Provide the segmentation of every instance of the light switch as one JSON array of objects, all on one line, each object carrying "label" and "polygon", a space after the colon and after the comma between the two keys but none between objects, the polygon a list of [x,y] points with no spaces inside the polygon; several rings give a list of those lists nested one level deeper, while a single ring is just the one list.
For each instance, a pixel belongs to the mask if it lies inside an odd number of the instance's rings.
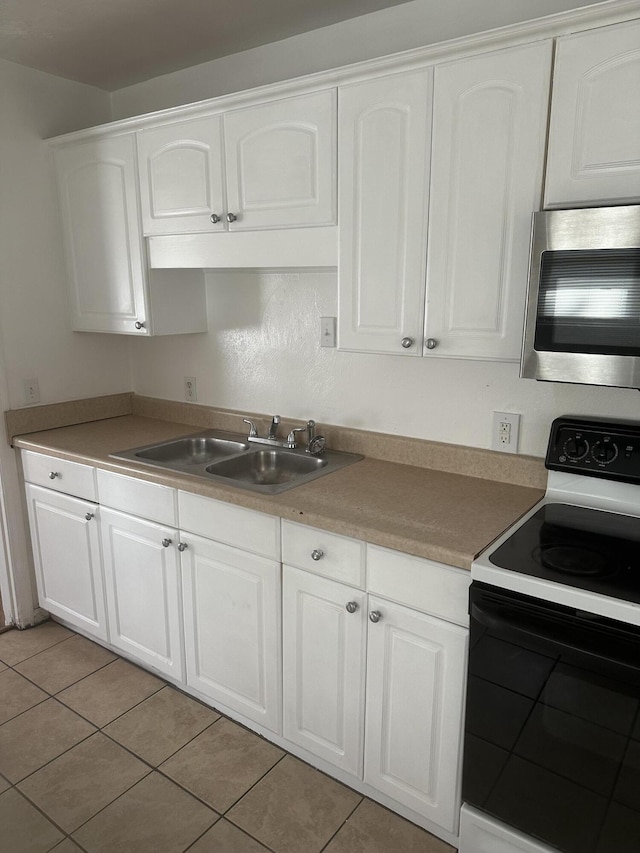
[{"label": "light switch", "polygon": [[321,328],[320,347],[336,347],[336,317],[321,317]]}]

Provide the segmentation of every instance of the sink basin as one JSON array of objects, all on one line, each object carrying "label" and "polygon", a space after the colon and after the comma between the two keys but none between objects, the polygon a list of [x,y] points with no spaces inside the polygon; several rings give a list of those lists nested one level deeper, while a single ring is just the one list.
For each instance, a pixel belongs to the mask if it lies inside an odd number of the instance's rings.
[{"label": "sink basin", "polygon": [[112,458],[194,475],[210,480],[265,494],[276,494],[318,478],[362,459],[360,455],[328,450],[321,456],[311,456],[303,448],[291,449],[284,447],[259,447],[249,442],[244,436],[219,430],[208,430],[163,442],[125,450],[110,454]]},{"label": "sink basin", "polygon": [[139,450],[134,452],[134,458],[165,463],[180,463],[190,465],[198,465],[210,463],[217,459],[238,453],[249,448],[245,442],[213,437],[193,436]]},{"label": "sink basin", "polygon": [[329,464],[324,457],[302,456],[298,452],[275,449],[262,449],[229,459],[207,467],[207,472],[216,476],[228,478],[237,482],[262,486],[279,486],[320,471]]},{"label": "sink basin", "polygon": [[202,467],[221,459],[241,453],[249,449],[249,445],[243,437],[236,434],[213,430],[208,430],[163,442],[143,446],[110,454],[112,458],[129,461],[139,462],[153,466],[191,473],[197,472]]}]

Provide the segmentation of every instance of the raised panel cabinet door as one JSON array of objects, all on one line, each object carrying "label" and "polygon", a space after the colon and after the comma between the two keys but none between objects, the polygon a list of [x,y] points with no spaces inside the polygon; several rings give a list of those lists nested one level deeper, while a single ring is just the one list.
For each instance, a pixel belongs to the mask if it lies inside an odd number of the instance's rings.
[{"label": "raised panel cabinet door", "polygon": [[128,134],[101,138],[56,149],[55,153],[73,329],[84,331],[148,334],[148,321],[146,305],[146,252],[140,227],[137,182],[135,134]]},{"label": "raised panel cabinet door", "polygon": [[156,670],[179,680],[183,679],[183,662],[181,590],[177,547],[178,541],[176,530],[117,511],[101,507],[101,530],[111,643]]},{"label": "raised panel cabinet door", "polygon": [[182,533],[182,563],[187,683],[210,699],[277,733],[281,732],[281,602],[280,563],[190,534]]},{"label": "raised panel cabinet door", "polygon": [[571,207],[622,202],[627,203],[640,201],[640,20],[558,38],[553,87],[545,195],[545,206]]},{"label": "raised panel cabinet door", "polygon": [[467,629],[370,595],[369,600],[370,625],[368,634],[365,751],[364,781],[450,832],[457,833],[460,808],[460,773],[464,691],[468,636]]},{"label": "raised panel cabinet door", "polygon": [[409,355],[421,355],[427,234],[427,216],[433,70],[427,69],[383,78],[340,88],[339,101],[339,232],[340,236],[338,345],[340,349]]},{"label": "raised panel cabinet door", "polygon": [[224,129],[228,208],[230,230],[330,225],[335,222],[336,172],[336,93],[334,89],[228,112],[224,116]]},{"label": "raised panel cabinet door", "polygon": [[366,620],[366,595],[363,591],[284,565],[283,572],[283,733],[286,738],[319,757],[355,776],[362,778]]},{"label": "raised panel cabinet door", "polygon": [[26,483],[26,494],[39,604],[43,608],[85,632],[103,640],[108,638],[98,522],[98,508],[96,504]]},{"label": "raised panel cabinet door", "polygon": [[539,209],[541,200],[552,54],[551,40],[461,60],[437,68],[435,75],[426,308],[424,355],[518,361],[520,356],[527,281],[532,211]]},{"label": "raised panel cabinet door", "polygon": [[138,132],[137,138],[143,227],[145,235],[155,235],[221,231],[225,229],[226,203],[224,189],[222,154],[222,119],[219,114],[200,119],[167,125]]}]

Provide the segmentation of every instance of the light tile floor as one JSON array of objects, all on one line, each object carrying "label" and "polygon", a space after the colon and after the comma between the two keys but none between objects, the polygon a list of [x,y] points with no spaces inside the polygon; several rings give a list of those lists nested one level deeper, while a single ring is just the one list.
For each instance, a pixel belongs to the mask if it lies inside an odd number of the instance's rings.
[{"label": "light tile floor", "polygon": [[408,853],[451,853],[454,848],[346,787],[213,710],[99,646],[51,621],[26,631],[13,630],[0,635],[0,849],[17,853],[183,853]]}]

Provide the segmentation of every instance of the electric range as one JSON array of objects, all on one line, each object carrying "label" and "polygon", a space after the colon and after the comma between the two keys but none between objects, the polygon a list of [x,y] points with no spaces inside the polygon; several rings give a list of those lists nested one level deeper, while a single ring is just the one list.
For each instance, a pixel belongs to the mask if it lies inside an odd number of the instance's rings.
[{"label": "electric range", "polygon": [[545,463],[550,475],[544,499],[473,562],[470,595],[470,639],[460,853],[554,853],[638,853],[640,849],[640,423],[564,417],[553,422]]}]

